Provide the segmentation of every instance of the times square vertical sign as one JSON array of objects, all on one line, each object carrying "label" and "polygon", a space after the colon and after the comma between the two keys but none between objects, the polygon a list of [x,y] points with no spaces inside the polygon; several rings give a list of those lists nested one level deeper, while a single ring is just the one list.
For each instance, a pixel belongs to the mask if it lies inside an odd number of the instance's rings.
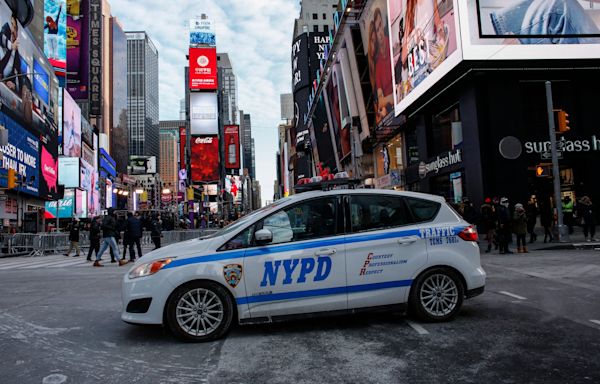
[{"label": "times square vertical sign", "polygon": [[102,0],[90,0],[89,30],[90,36],[90,67],[89,65],[90,73],[90,115],[102,115],[101,94],[102,72]]}]

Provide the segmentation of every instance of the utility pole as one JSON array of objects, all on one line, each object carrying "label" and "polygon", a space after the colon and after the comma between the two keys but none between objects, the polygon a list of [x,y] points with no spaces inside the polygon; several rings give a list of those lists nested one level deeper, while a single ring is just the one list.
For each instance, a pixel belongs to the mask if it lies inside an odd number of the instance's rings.
[{"label": "utility pole", "polygon": [[547,109],[549,125],[549,131],[551,146],[552,168],[552,172],[554,192],[554,198],[557,212],[558,222],[558,238],[559,242],[563,242],[568,241],[568,231],[565,231],[563,220],[562,204],[560,184],[560,170],[558,160],[555,124],[554,118],[552,90],[550,81],[545,81]]}]

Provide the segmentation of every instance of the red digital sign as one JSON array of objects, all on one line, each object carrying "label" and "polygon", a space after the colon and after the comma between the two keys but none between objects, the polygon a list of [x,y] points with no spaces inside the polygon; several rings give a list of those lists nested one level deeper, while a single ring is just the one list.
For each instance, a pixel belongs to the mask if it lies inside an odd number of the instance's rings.
[{"label": "red digital sign", "polygon": [[240,166],[240,154],[239,131],[239,125],[225,125],[224,128],[225,156],[225,168],[239,170]]},{"label": "red digital sign", "polygon": [[216,48],[189,48],[189,88],[192,90],[216,90],[218,86],[217,75],[217,57]]},{"label": "red digital sign", "polygon": [[197,181],[209,182],[219,180],[219,145],[218,136],[197,136],[191,138],[191,159],[190,163],[191,173],[191,178],[192,182],[199,182]]}]

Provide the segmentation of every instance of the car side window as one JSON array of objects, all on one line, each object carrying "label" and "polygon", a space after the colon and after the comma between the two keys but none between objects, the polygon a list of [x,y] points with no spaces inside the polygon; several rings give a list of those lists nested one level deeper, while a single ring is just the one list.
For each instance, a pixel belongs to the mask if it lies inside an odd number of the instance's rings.
[{"label": "car side window", "polygon": [[437,214],[440,208],[441,204],[436,202],[417,198],[407,197],[406,201],[411,211],[416,222],[424,222],[433,220]]},{"label": "car side window", "polygon": [[217,250],[220,251],[226,251],[231,250],[242,249],[246,248],[250,246],[252,242],[252,238],[254,231],[254,225],[253,225],[239,233],[238,235],[231,239]]},{"label": "car side window", "polygon": [[[336,197],[311,200],[283,209],[264,219],[262,225],[262,229],[267,229],[271,231],[273,235],[273,241],[269,244],[278,244],[312,239],[336,235],[337,221],[337,212]],[[260,224],[257,228],[261,228]]]},{"label": "car side window", "polygon": [[353,232],[359,232],[390,228],[410,224],[412,219],[407,209],[402,197],[383,195],[351,195],[350,200],[351,228]]}]

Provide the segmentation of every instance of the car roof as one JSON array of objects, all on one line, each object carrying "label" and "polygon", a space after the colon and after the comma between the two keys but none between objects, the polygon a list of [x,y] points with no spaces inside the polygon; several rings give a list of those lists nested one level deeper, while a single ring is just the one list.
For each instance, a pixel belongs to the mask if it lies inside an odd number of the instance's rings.
[{"label": "car roof", "polygon": [[312,191],[296,194],[289,197],[290,201],[300,201],[312,198],[326,196],[334,196],[344,194],[352,195],[369,194],[394,195],[407,197],[411,197],[435,201],[442,203],[446,203],[445,197],[425,193],[408,191],[399,191],[384,189],[371,189],[359,188],[357,189],[339,189],[327,191]]}]

